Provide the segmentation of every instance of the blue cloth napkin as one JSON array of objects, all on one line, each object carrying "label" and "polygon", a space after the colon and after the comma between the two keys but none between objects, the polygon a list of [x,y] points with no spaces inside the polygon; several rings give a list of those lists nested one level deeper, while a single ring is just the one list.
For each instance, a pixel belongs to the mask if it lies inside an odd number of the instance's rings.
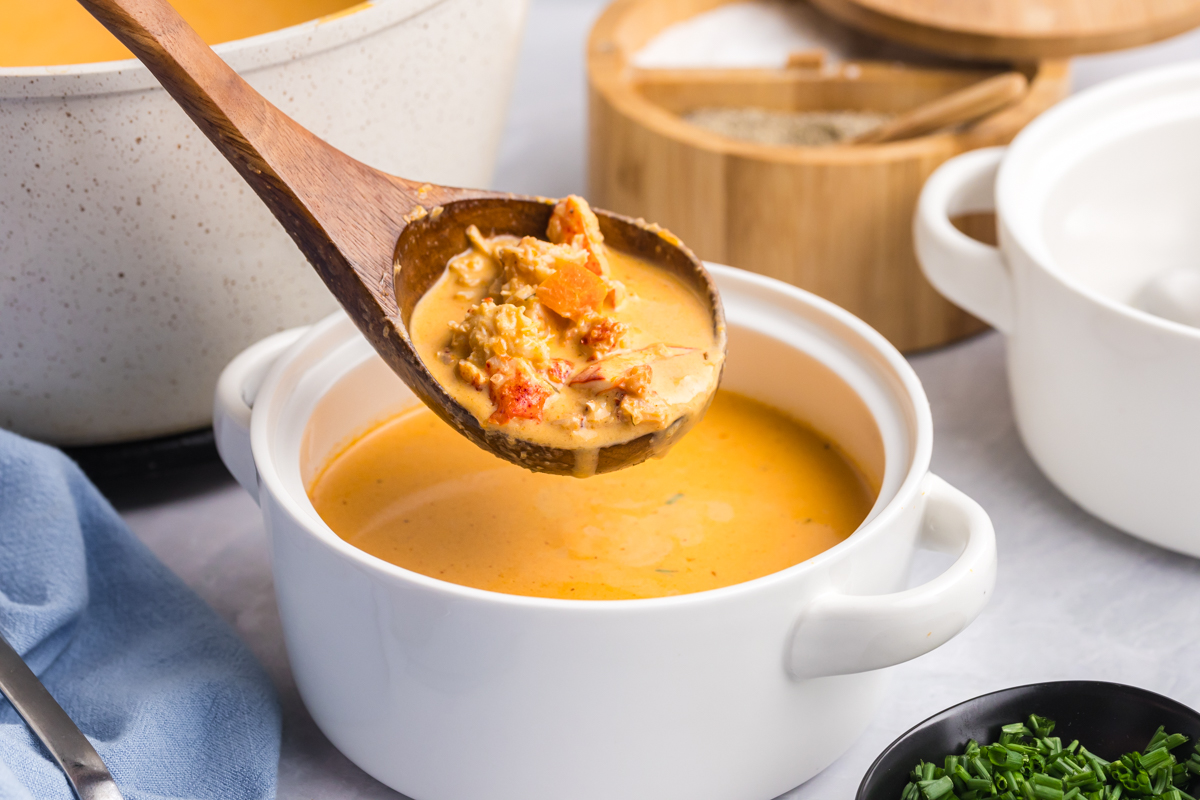
[{"label": "blue cloth napkin", "polygon": [[[64,454],[0,429],[0,630],[94,745],[128,800],[159,798],[273,798],[275,791],[281,724],[277,697],[263,670],[229,627],[134,537],[109,504]],[[6,700],[0,695],[0,800],[37,800],[74,797],[64,775]]]}]

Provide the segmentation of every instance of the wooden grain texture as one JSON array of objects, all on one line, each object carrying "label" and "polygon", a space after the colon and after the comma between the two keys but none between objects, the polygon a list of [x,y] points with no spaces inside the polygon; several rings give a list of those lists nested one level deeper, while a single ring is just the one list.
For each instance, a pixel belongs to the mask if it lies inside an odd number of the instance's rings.
[{"label": "wooden grain texture", "polygon": [[899,113],[1004,71],[1004,66],[956,70],[906,68],[866,62],[837,70],[635,70],[628,58],[664,27],[718,5],[712,0],[671,0],[669,15],[656,0],[616,0],[595,24],[589,42],[589,191],[598,203],[629,215],[655,219],[688,242],[700,257],[779,278],[831,300],[867,321],[901,349],[910,351],[940,345],[981,330],[985,325],[941,297],[924,278],[915,259],[911,228],[916,201],[924,181],[942,162],[969,149],[1007,143],[1025,124],[1068,93],[1067,63],[1052,61],[1016,66],[1030,83],[1025,97],[962,130],[886,144],[813,148],[764,145],[727,138],[686,123],[679,115],[701,106],[758,107],[781,110],[858,109]]},{"label": "wooden grain texture", "polygon": [[942,96],[904,112],[876,128],[854,138],[850,144],[861,144],[893,142],[928,134],[976,120],[1018,101],[1028,91],[1028,80],[1019,72],[1006,72]]},{"label": "wooden grain texture", "polygon": [[[576,452],[516,440],[495,425],[485,425],[450,396],[422,363],[406,327],[416,302],[444,271],[448,258],[468,247],[464,229],[474,223],[487,235],[544,236],[554,200],[416,183],[377,171],[330,146],[273,106],[221,60],[165,0],[78,0],[149,68],[157,79],[273,212],[375,349],[429,407],[477,445],[530,470],[572,475],[576,468]],[[706,300],[712,316],[716,349],[725,352],[724,316],[714,284],[691,250],[643,222],[598,210],[602,232],[617,247],[679,274]],[[658,446],[652,434],[600,450],[597,473],[636,464],[655,454]]]},{"label": "wooden grain texture", "polygon": [[811,0],[816,6],[856,28],[928,50],[973,57],[1033,60],[1123,49],[1164,39],[1200,25],[1200,0]]}]

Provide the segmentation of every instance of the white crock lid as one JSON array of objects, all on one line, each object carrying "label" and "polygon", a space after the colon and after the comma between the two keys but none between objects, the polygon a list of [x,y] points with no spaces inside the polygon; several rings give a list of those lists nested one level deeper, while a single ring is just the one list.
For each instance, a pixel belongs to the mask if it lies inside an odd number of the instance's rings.
[{"label": "white crock lid", "polygon": [[[1183,328],[1134,309],[1125,300],[1099,288],[1094,281],[1080,280],[1078,271],[1067,267],[1053,238],[1063,236],[1056,192],[1085,173],[1092,176],[1118,175],[1129,170],[1129,158],[1120,156],[1122,144],[1127,155],[1140,138],[1148,138],[1172,126],[1187,126],[1187,131],[1200,130],[1200,62],[1192,62],[1138,73],[1093,87],[1052,108],[1026,127],[1009,147],[998,172],[995,198],[1002,231],[1038,265],[1075,291],[1104,306],[1160,324]],[[1192,191],[1184,174],[1173,174],[1163,182],[1174,190]],[[1200,148],[1193,144],[1178,149],[1196,154],[1189,158],[1190,170],[1200,170]],[[1163,234],[1144,230],[1147,237]]]}]

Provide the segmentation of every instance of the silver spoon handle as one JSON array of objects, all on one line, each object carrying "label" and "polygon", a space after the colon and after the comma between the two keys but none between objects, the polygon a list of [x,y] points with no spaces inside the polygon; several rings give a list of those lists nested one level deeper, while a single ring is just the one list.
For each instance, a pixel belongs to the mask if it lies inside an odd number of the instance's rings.
[{"label": "silver spoon handle", "polygon": [[0,690],[52,755],[65,773],[80,800],[123,800],[114,780],[95,749],[9,643],[0,634]]}]

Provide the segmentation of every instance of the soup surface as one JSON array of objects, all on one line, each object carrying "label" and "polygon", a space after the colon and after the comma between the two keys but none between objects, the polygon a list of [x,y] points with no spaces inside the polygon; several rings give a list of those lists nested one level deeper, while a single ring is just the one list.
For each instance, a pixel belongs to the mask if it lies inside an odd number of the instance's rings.
[{"label": "soup surface", "polygon": [[332,530],[352,545],[401,567],[449,582],[504,593],[552,598],[606,600],[660,597],[697,592],[744,582],[793,566],[839,543],[862,524],[876,495],[850,461],[833,445],[777,410],[721,389],[703,420],[663,458],[585,480],[530,472],[491,455],[457,434],[424,406],[414,407],[375,428],[330,460],[308,490],[315,508]]},{"label": "soup surface", "polygon": [[[659,432],[657,447],[665,450],[703,411],[721,373],[724,353],[716,344],[708,303],[672,272],[605,246],[597,218],[583,198],[571,195],[555,205],[545,239],[504,235],[485,237],[472,225],[468,230],[471,248],[451,259],[444,274],[416,304],[409,327],[417,350],[436,380],[483,424],[499,427],[519,439],[593,455],[602,447]],[[576,473],[590,475],[595,462],[579,457]],[[686,425],[671,427],[682,417]]]},{"label": "soup surface", "polygon": [[[121,44],[75,0],[0,0],[0,67],[64,65],[127,59],[133,55]],[[240,3],[229,0],[170,0],[173,6],[210,45],[225,42],[284,28],[340,11],[357,4],[359,0],[246,0]]]}]

